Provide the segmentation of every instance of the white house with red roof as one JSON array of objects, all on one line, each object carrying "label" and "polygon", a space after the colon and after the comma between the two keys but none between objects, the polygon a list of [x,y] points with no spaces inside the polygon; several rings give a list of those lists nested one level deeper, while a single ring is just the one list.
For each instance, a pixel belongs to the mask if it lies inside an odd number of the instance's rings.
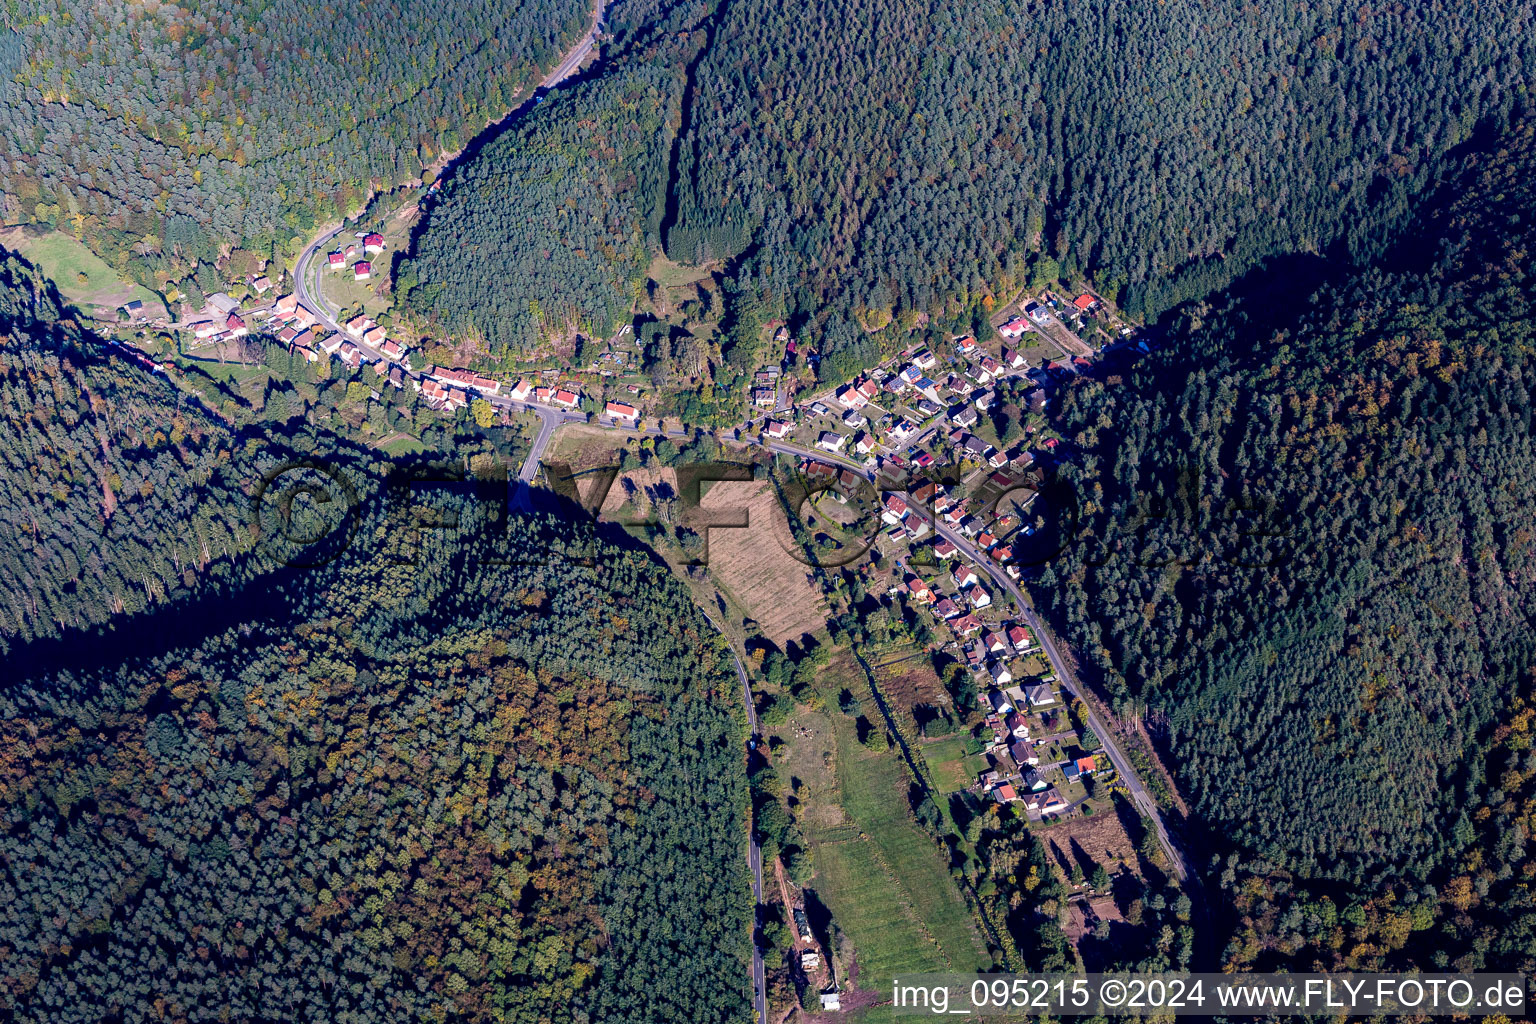
[{"label": "white house with red roof", "polygon": [[387,339],[385,328],[379,325],[375,325],[364,333],[361,339],[363,343],[373,347],[381,346]]},{"label": "white house with red roof", "polygon": [[579,394],[563,389],[558,389],[551,394],[550,399],[550,403],[567,408],[574,408],[578,406],[580,401]]},{"label": "white house with red roof", "polygon": [[605,414],[615,420],[624,421],[632,426],[638,419],[640,414],[638,409],[625,403],[608,401],[605,406]]},{"label": "white house with red roof", "polygon": [[365,253],[369,254],[380,253],[385,249],[383,235],[376,233],[369,233],[363,240],[363,249]]},{"label": "white house with red roof", "polygon": [[1021,317],[1015,316],[998,328],[998,333],[1005,338],[1016,339],[1032,329],[1028,321]]},{"label": "white house with red roof", "polygon": [[347,264],[345,255],[339,251],[328,253],[327,259],[329,268],[333,270],[344,270]]},{"label": "white house with red roof", "polygon": [[790,432],[791,426],[787,421],[770,421],[767,425],[764,432],[768,437],[778,439],[785,437]]},{"label": "white house with red roof", "polygon": [[359,261],[353,265],[354,279],[358,281],[369,280],[371,277],[371,263],[367,261]]},{"label": "white house with red roof", "polygon": [[522,402],[527,400],[530,396],[532,392],[532,385],[526,380],[519,380],[509,393],[509,397],[516,401]]},{"label": "white house with red roof", "polygon": [[850,409],[859,409],[869,404],[869,399],[855,387],[850,385],[840,389],[837,393],[837,399]]},{"label": "white house with red roof", "polygon": [[237,314],[231,313],[225,323],[226,329],[231,332],[232,337],[238,337],[245,336],[248,332],[247,326],[242,318]]}]

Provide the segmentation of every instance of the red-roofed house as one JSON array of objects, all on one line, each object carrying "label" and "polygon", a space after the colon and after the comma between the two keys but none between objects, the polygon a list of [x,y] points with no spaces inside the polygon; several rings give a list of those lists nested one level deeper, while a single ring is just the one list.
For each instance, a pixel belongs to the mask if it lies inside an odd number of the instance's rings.
[{"label": "red-roofed house", "polygon": [[532,391],[532,385],[526,380],[519,380],[517,384],[512,388],[509,394],[512,399],[520,402],[527,400]]},{"label": "red-roofed house", "polygon": [[946,539],[941,538],[935,543],[934,548],[935,554],[942,559],[949,559],[958,556],[958,548],[952,543]]},{"label": "red-roofed house", "polygon": [[769,421],[764,432],[769,438],[783,438],[790,432],[790,423],[782,421]]},{"label": "red-roofed house", "polygon": [[934,610],[937,615],[946,620],[954,618],[961,614],[961,608],[951,599],[946,597],[939,600],[934,606]]},{"label": "red-roofed house", "polygon": [[998,333],[1005,338],[1017,338],[1031,330],[1031,326],[1024,318],[1016,316],[998,328]]},{"label": "red-roofed house", "polygon": [[933,593],[926,583],[921,578],[913,577],[907,581],[907,588],[909,592],[919,599],[929,603],[934,602],[934,597]]},{"label": "red-roofed house", "polygon": [[605,404],[605,413],[610,417],[616,420],[622,420],[632,425],[638,420],[639,410],[628,404],[610,401]]},{"label": "red-roofed house", "polygon": [[274,315],[279,316],[291,316],[294,312],[297,306],[297,301],[296,296],[292,294],[288,294],[275,300],[274,307]]},{"label": "red-roofed house", "polygon": [[393,361],[397,361],[404,355],[405,349],[398,343],[392,340],[386,339],[379,347],[381,354],[387,359]]},{"label": "red-roofed house", "polygon": [[578,394],[562,389],[554,391],[549,400],[554,404],[567,408],[574,408],[579,404],[580,398]]},{"label": "red-roofed house", "polygon": [[1078,310],[1086,311],[1097,305],[1097,300],[1091,294],[1083,293],[1073,300],[1073,304]]},{"label": "red-roofed house", "polygon": [[1002,350],[1002,361],[1011,368],[1019,368],[1025,365],[1026,361],[1020,353],[1013,349],[1005,346]]},{"label": "red-roofed house", "polygon": [[1080,773],[1090,773],[1097,770],[1096,759],[1091,756],[1077,759],[1076,765]]},{"label": "red-roofed house", "polygon": [[361,339],[367,331],[376,326],[375,322],[366,316],[361,314],[348,321],[345,325],[346,332],[354,338]]},{"label": "red-roofed house", "polygon": [[371,279],[371,263],[367,261],[359,261],[353,265],[354,279],[359,281]]},{"label": "red-roofed house", "polygon": [[226,330],[229,330],[234,337],[240,337],[245,335],[249,332],[247,326],[241,317],[236,314],[231,313],[225,323]]},{"label": "red-roofed house", "polygon": [[879,393],[879,386],[873,379],[865,378],[858,386],[858,391],[867,398],[872,400]]},{"label": "red-roofed house", "polygon": [[377,347],[383,344],[387,340],[385,328],[381,326],[376,325],[364,333],[361,340],[366,344],[372,347]]},{"label": "red-roofed house", "polygon": [[837,396],[838,400],[851,409],[858,409],[868,405],[868,398],[855,387],[847,386],[838,391]]},{"label": "red-roofed house", "polygon": [[370,254],[384,251],[384,240],[381,234],[375,233],[369,233],[363,240],[363,244],[364,252]]},{"label": "red-roofed house", "polygon": [[336,251],[328,254],[327,258],[329,267],[334,270],[340,270],[346,268],[346,258],[343,253]]},{"label": "red-roofed house", "polygon": [[952,629],[962,637],[978,631],[983,628],[979,619],[973,614],[969,613],[949,623]]},{"label": "red-roofed house", "polygon": [[978,578],[973,570],[967,565],[958,565],[954,571],[953,576],[955,582],[957,586],[964,587],[974,584],[978,581]]}]

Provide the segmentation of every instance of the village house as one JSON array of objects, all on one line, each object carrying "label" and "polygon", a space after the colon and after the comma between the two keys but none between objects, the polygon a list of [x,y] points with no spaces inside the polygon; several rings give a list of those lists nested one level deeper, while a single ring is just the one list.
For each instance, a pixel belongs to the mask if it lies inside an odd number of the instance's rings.
[{"label": "village house", "polygon": [[913,364],[924,370],[933,369],[936,365],[936,359],[933,353],[924,347],[912,356]]},{"label": "village house", "polygon": [[339,251],[328,253],[327,259],[329,268],[333,270],[341,270],[346,268],[346,257]]},{"label": "village house", "polygon": [[360,367],[363,356],[362,351],[356,346],[350,342],[344,342],[339,353],[340,357],[349,367],[356,369]]},{"label": "village house", "polygon": [[991,389],[984,389],[977,392],[972,398],[972,403],[978,411],[985,412],[994,404],[995,394]]},{"label": "village house", "polygon": [[317,353],[313,348],[301,346],[296,346],[292,348],[293,354],[301,356],[308,362],[317,362],[319,357]]},{"label": "village house", "polygon": [[961,564],[956,567],[953,572],[953,578],[958,588],[964,588],[969,586],[978,582],[978,577],[969,565]]},{"label": "village house", "polygon": [[909,507],[903,499],[895,495],[888,495],[884,502],[884,511],[881,518],[890,525],[899,525],[909,512]]},{"label": "village house", "polygon": [[551,394],[549,399],[552,404],[558,405],[569,409],[577,407],[580,401],[579,394],[563,389],[557,389]]},{"label": "village house", "polygon": [[610,401],[605,404],[605,413],[611,418],[618,421],[622,421],[632,426],[636,423],[639,417],[639,409],[624,403]]},{"label": "village house", "polygon": [[1026,739],[1029,735],[1029,728],[1024,717],[1015,710],[1004,717],[1003,722],[1009,733],[1016,739]]},{"label": "village house", "polygon": [[287,318],[293,315],[297,307],[297,300],[295,295],[291,293],[275,300],[273,308],[273,316]]},{"label": "village house", "polygon": [[940,538],[934,545],[934,553],[938,558],[947,560],[956,557],[959,552],[957,547],[947,539]]},{"label": "village house", "polygon": [[265,276],[258,276],[251,282],[251,286],[257,295],[261,295],[270,290],[273,286],[269,278]]},{"label": "village house", "polygon": [[381,326],[375,326],[364,333],[361,339],[363,343],[372,347],[378,347],[382,345],[386,339],[386,330]]},{"label": "village house", "polygon": [[982,636],[981,641],[983,649],[989,653],[997,654],[1008,652],[1008,647],[1001,636],[994,632],[989,631]]},{"label": "village house", "polygon": [[362,339],[367,331],[375,327],[376,323],[365,315],[360,314],[347,322],[344,326],[347,333],[355,339]]},{"label": "village house", "polygon": [[959,427],[970,427],[975,425],[979,418],[977,410],[969,406],[962,406],[951,413],[950,421]]},{"label": "village house", "polygon": [[367,261],[357,261],[353,266],[354,279],[357,281],[364,281],[371,279],[371,263]]},{"label": "village house", "polygon": [[380,353],[387,359],[393,362],[397,362],[402,359],[406,351],[405,347],[392,340],[386,339],[379,347]]},{"label": "village house", "polygon": [[509,393],[509,397],[516,401],[522,402],[528,399],[532,390],[532,385],[526,380],[519,380]]},{"label": "village house", "polygon": [[836,395],[837,399],[850,409],[859,409],[869,404],[868,398],[854,386],[850,385],[839,390]]},{"label": "village house", "polygon": [[1022,355],[1017,351],[1006,346],[1002,350],[1002,360],[1009,368],[1016,369],[1024,366],[1026,361]]},{"label": "village house", "polygon": [[838,433],[829,431],[821,433],[816,443],[817,447],[832,453],[840,452],[847,441],[847,436]]},{"label": "village house", "polygon": [[973,337],[968,335],[956,339],[954,345],[957,352],[964,356],[969,356],[978,351],[978,347]]},{"label": "village house", "polygon": [[868,421],[866,417],[852,409],[848,409],[841,418],[844,425],[853,428],[863,427]]},{"label": "village house", "polygon": [[982,630],[983,626],[979,619],[973,614],[968,613],[951,622],[951,628],[959,635],[963,637]]},{"label": "village house", "polygon": [[991,376],[996,377],[1002,372],[1002,367],[994,358],[989,355],[984,355],[980,361],[981,369]]},{"label": "village house", "polygon": [[938,601],[934,606],[935,614],[946,620],[952,619],[958,617],[961,613],[961,609],[956,605],[952,599],[945,597]]},{"label": "village house", "polygon": [[1036,683],[1025,688],[1025,695],[1031,706],[1046,706],[1056,702],[1056,695],[1048,683]]},{"label": "village house", "polygon": [[1005,663],[1000,661],[994,661],[988,666],[988,670],[995,685],[1000,687],[1012,682],[1013,678]]},{"label": "village house", "polygon": [[300,333],[300,329],[294,326],[290,325],[280,330],[277,335],[278,341],[285,344],[292,344]]},{"label": "village house", "polygon": [[770,438],[780,439],[788,435],[792,426],[788,422],[780,421],[769,421],[764,432]]},{"label": "village house", "polygon": [[860,454],[867,455],[875,449],[876,443],[871,436],[866,433],[861,431],[856,437],[854,445],[856,451]]},{"label": "village house", "polygon": [[1016,339],[1032,329],[1028,322],[1022,318],[1015,316],[998,328],[998,332],[1003,338]]},{"label": "village house", "polygon": [[907,580],[906,585],[910,594],[916,598],[930,604],[934,603],[934,594],[925,581],[918,577],[912,577]]},{"label": "village house", "polygon": [[987,698],[988,704],[997,715],[1005,715],[1015,710],[1013,705],[1001,689],[993,688],[988,691]]},{"label": "village house", "polygon": [[363,248],[365,253],[372,254],[384,251],[384,240],[381,234],[375,233],[369,233],[363,240]]},{"label": "village house", "polygon": [[397,389],[403,389],[404,379],[404,369],[397,365],[389,367],[388,377],[389,383]]},{"label": "village house", "polygon": [[320,348],[326,355],[333,355],[339,350],[344,341],[343,337],[339,334],[332,334],[320,343]]},{"label": "village house", "polygon": [[1088,293],[1084,293],[1073,299],[1073,305],[1080,311],[1086,312],[1098,305],[1098,301],[1095,297]]}]

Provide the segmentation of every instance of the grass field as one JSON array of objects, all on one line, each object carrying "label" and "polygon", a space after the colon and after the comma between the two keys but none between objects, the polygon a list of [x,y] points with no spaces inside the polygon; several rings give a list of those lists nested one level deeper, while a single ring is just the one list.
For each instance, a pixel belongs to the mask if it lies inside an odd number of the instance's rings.
[{"label": "grass field", "polygon": [[958,735],[922,745],[921,750],[933,773],[935,781],[941,791],[947,793],[959,791],[969,786],[973,778],[969,770],[971,758],[965,752],[966,737]]},{"label": "grass field", "polygon": [[659,285],[670,287],[696,283],[709,278],[712,273],[711,269],[675,263],[664,256],[656,256],[648,269],[648,277]]},{"label": "grass field", "polygon": [[[939,849],[909,815],[906,794],[907,780],[895,751],[875,752],[859,744],[853,717],[829,711],[836,782],[835,795],[847,823],[822,831],[810,830],[818,876],[811,883],[831,911],[835,922],[853,942],[859,963],[858,988],[878,993],[888,991],[890,980],[900,972],[943,970],[971,972],[991,962]],[[818,684],[832,708],[843,676],[858,669],[839,658]],[[862,1020],[883,1019],[889,1008],[874,1007],[862,1014]],[[814,820],[812,807],[804,818]]]},{"label": "grass field", "polygon": [[[43,271],[67,300],[91,314],[115,319],[114,310],[134,299],[142,300],[150,314],[163,314],[164,309],[158,297],[148,289],[125,279],[76,239],[57,231],[39,234],[20,228],[8,228],[0,232],[0,243],[19,252]],[[86,282],[81,284],[79,274],[85,274]]]}]

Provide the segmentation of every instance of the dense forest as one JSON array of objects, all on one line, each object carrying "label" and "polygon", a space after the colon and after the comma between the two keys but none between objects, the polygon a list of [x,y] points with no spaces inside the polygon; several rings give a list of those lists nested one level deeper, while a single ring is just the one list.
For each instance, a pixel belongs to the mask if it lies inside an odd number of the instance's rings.
[{"label": "dense forest", "polygon": [[14,642],[100,624],[185,594],[213,578],[228,580],[234,558],[250,550],[249,497],[259,476],[256,460],[238,449],[229,426],[160,377],[123,358],[112,358],[104,344],[61,314],[57,294],[26,264],[0,251],[0,542],[0,653]]},{"label": "dense forest", "polygon": [[[1368,254],[1434,173],[1436,158],[1504,120],[1536,70],[1531,3],[1474,6],[1419,3],[1366,9],[1337,0],[1267,4],[1023,3],[951,6],[912,0],[869,0],[839,5],[792,0],[784,4],[692,5],[681,10],[648,3],[614,13],[620,30],[609,73],[638,64],[663,64],[685,80],[660,239],[669,258],[686,263],[725,261],[738,306],[789,318],[831,355],[826,374],[843,377],[876,351],[885,325],[910,326],[916,313],[965,316],[1030,281],[1085,274],[1134,312],[1155,313],[1222,287],[1269,255],[1341,247]],[[531,289],[496,265],[466,264],[475,294],[501,293],[490,313],[469,312],[488,336],[503,310],[522,306]],[[632,280],[583,305],[599,333]],[[473,216],[522,222],[517,199],[482,192],[469,201],[509,207]],[[608,278],[609,254],[584,247],[582,281]],[[555,248],[570,232],[533,224],[548,241],[521,233],[536,250]],[[663,22],[688,40],[669,47],[645,21]],[[644,151],[636,179],[647,181],[652,153]],[[570,199],[578,210],[599,202],[579,192]]]},{"label": "dense forest", "polygon": [[1531,970],[1532,796],[1529,724],[1536,650],[1536,555],[1529,511],[1535,504],[1536,283],[1528,269],[1536,195],[1530,181],[1536,134],[1523,125],[1491,151],[1468,155],[1384,259],[1354,272],[1315,259],[1269,267],[1218,301],[1190,309],[1169,330],[1169,345],[1114,386],[1085,380],[1065,394],[1062,415],[1075,449],[1062,474],[1078,493],[1082,534],[1040,573],[1038,592],[1125,716],[1144,716],[1164,742],[1205,835],[1196,840],[1242,914],[1229,962],[1368,966],[1390,962]]},{"label": "dense forest", "polygon": [[268,3],[97,4],[83,0],[22,0],[10,8],[0,42],[0,184],[5,194],[4,223],[43,221],[73,230],[143,283],[161,287],[235,244],[264,257],[323,222],[359,206],[373,186],[415,180],[443,154],[457,150],[534,83],[586,29],[593,9],[585,0],[384,4],[291,0]]},{"label": "dense forest", "polygon": [[433,211],[397,284],[400,301],[428,315],[454,336],[474,335],[495,351],[523,350],[572,326],[602,336],[630,312],[636,283],[643,277],[656,248],[666,170],[669,115],[675,106],[676,78],[657,68],[644,65],[554,94],[523,121],[488,144],[453,179]]},{"label": "dense forest", "polygon": [[[606,540],[586,516],[500,513],[507,485],[428,463],[403,465],[313,430],[239,432],[59,314],[57,297],[19,260],[0,265],[0,321],[6,378],[5,685],[0,692],[0,1014],[21,1021],[286,1019],[592,1021],[747,1019],[750,927],[743,717],[728,650],[662,565],[627,539]],[[262,485],[286,487],[292,521],[276,523]]]}]

